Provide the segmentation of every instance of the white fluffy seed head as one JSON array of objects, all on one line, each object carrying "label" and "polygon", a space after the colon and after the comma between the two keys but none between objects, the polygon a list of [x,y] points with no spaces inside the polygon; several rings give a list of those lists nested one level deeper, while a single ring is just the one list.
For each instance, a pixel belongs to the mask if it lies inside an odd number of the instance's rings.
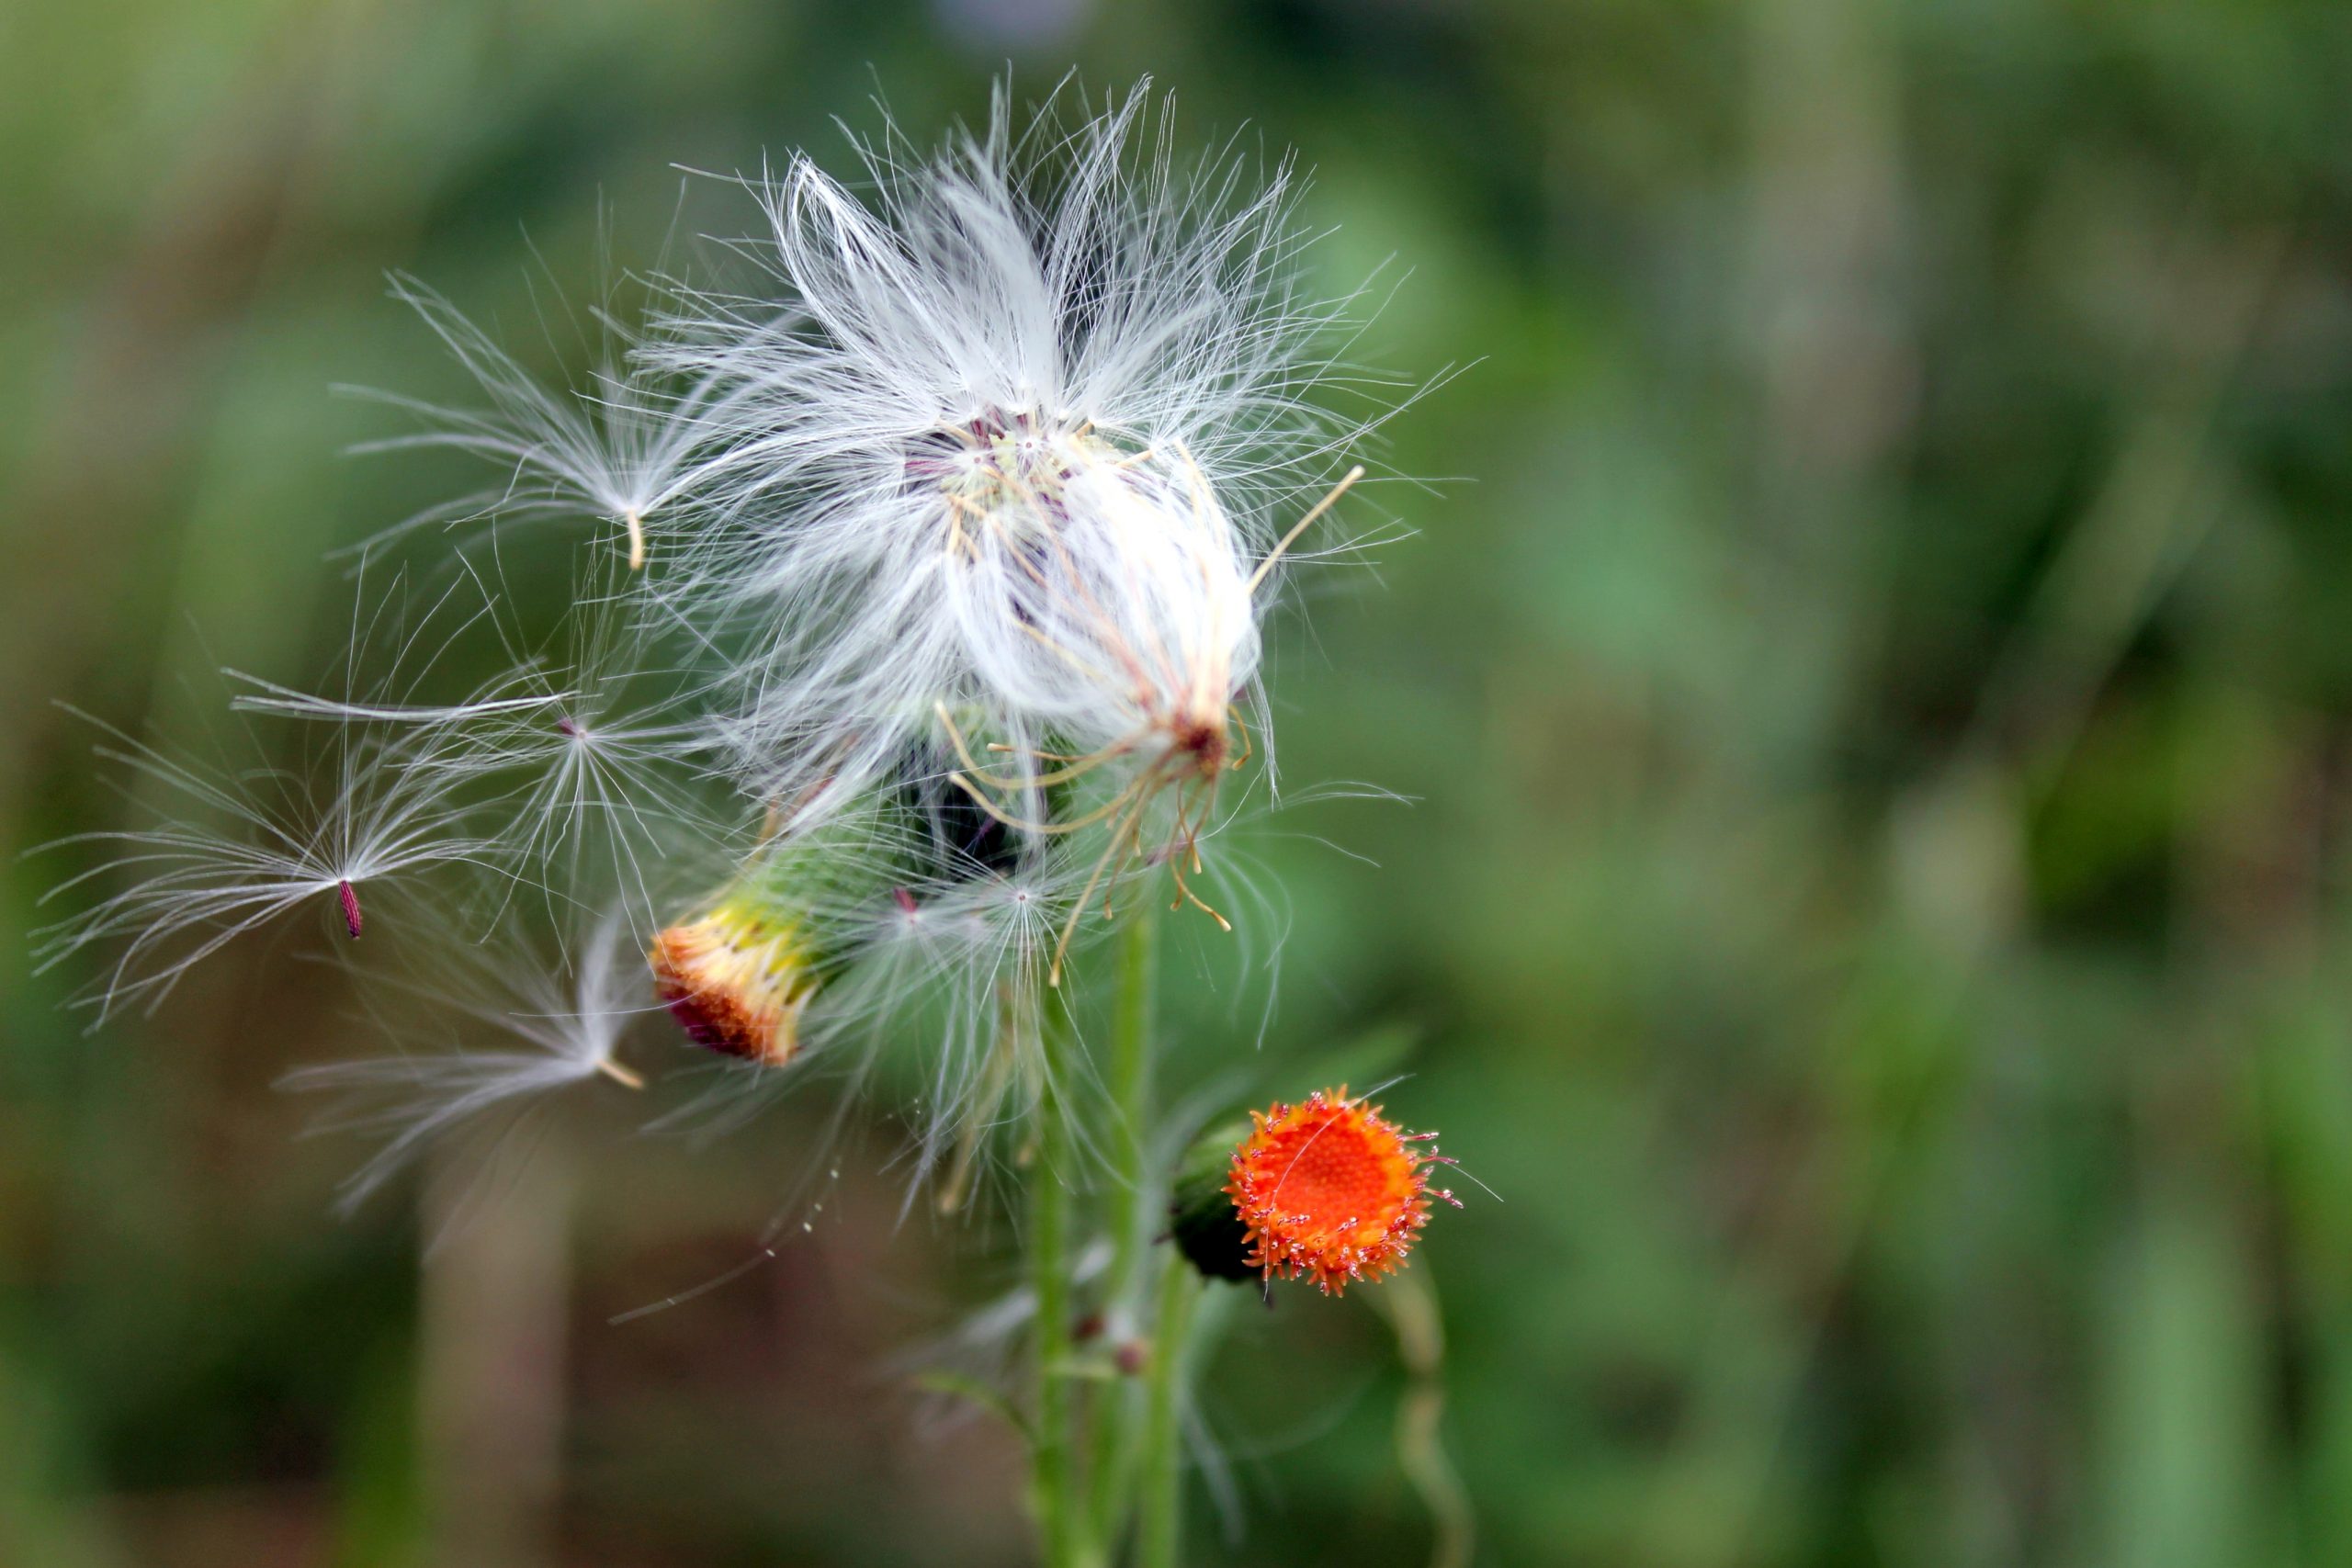
[{"label": "white fluffy seed head", "polygon": [[1037,442],[1038,454],[1007,476],[1000,455],[965,479],[950,525],[945,583],[949,613],[989,699],[1087,753],[1120,746],[1167,747],[1202,731],[1224,732],[1229,706],[1256,670],[1259,634],[1239,541],[1226,513],[1184,454],[1125,453],[1090,434]]},{"label": "white fluffy seed head", "polygon": [[1251,570],[1359,430],[1323,412],[1305,394],[1334,369],[1317,352],[1340,307],[1302,305],[1293,291],[1292,176],[1283,165],[1257,183],[1238,153],[1180,166],[1166,120],[1142,90],[1069,127],[1058,96],[1017,137],[1001,96],[986,134],[920,161],[893,138],[861,149],[872,189],[865,200],[803,158],[753,188],[770,222],[766,235],[744,243],[781,295],[757,310],[682,295],[643,359],[712,392],[693,493],[703,523],[682,540],[660,589],[672,613],[729,628],[745,706],[735,736],[748,783],[776,797],[888,770],[941,705],[978,711],[997,743],[1151,756],[1154,738],[1218,729],[1257,669],[1260,608]]}]

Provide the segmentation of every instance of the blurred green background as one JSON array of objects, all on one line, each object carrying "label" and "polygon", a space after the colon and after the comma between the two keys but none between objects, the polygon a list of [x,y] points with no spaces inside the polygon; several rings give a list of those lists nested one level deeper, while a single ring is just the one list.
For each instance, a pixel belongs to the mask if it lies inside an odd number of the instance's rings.
[{"label": "blurred green background", "polygon": [[[1178,1009],[1189,1074],[1243,1059],[1271,1096],[1328,1044],[1403,1024],[1422,1045],[1388,1102],[1503,1195],[1438,1214],[1416,1266],[1446,1303],[1449,1446],[1477,1507],[1483,1563],[2337,1565],[2352,1552],[2352,12],[2338,4],[1932,0],[944,0],[866,4],[17,0],[0,14],[0,833],[10,849],[119,820],[62,698],[136,731],[185,736],[218,697],[215,664],[308,682],[344,641],[349,589],[321,558],[472,476],[338,456],[387,419],[326,392],[340,381],[450,397],[464,390],[380,279],[409,268],[483,319],[530,320],[532,246],[564,288],[593,298],[602,225],[617,266],[650,260],[679,209],[677,165],[730,171],[806,144],[837,168],[877,85],[918,141],[980,111],[1001,62],[1038,93],[1075,62],[1098,90],[1156,73],[1194,148],[1238,126],[1313,165],[1317,276],[1342,288],[1392,254],[1403,277],[1363,354],[1415,377],[1475,361],[1396,426],[1385,503],[1417,531],[1365,573],[1328,573],[1279,658],[1286,776],[1370,779],[1419,801],[1302,807],[1262,846],[1294,928],[1272,1031],[1217,997]],[[201,971],[161,1015],[85,1036],[59,1002],[89,971],[28,976],[26,935],[59,862],[6,860],[0,878],[0,1562],[16,1565],[1016,1563],[1026,1551],[1013,1452],[984,1425],[941,1426],[906,1396],[889,1358],[1003,1270],[989,1225],[899,1219],[887,1124],[853,1145],[818,1226],[729,1285],[618,1327],[608,1321],[753,1257],[820,1105],[788,1106],[705,1151],[647,1137],[596,1095],[551,1114],[430,1269],[416,1245],[465,1173],[453,1163],[340,1223],[327,1205],[365,1145],[298,1137],[308,1108],[269,1089],[283,1069],[367,1049],[335,979],[263,939]],[[1242,1517],[1236,1542],[1196,1491],[1197,1559],[1267,1564],[1426,1562],[1431,1533],[1391,1440],[1407,1382],[1378,1313],[1300,1293],[1238,1314],[1204,1398]],[[681,226],[740,230],[745,214],[706,187]]]}]

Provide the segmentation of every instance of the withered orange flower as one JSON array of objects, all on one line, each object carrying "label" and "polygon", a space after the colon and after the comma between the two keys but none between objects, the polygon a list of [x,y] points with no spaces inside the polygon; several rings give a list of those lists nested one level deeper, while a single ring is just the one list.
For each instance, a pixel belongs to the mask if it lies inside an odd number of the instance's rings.
[{"label": "withered orange flower", "polygon": [[1251,1111],[1254,1129],[1234,1153],[1226,1187],[1248,1235],[1248,1264],[1268,1276],[1312,1277],[1326,1293],[1341,1293],[1349,1280],[1373,1280],[1400,1267],[1428,1216],[1432,1196],[1454,1203],[1451,1190],[1429,1189],[1427,1166],[1453,1163],[1430,1146],[1437,1134],[1408,1134],[1342,1088],[1315,1092],[1296,1105],[1278,1102],[1267,1112]]},{"label": "withered orange flower", "polygon": [[781,1066],[798,1054],[798,1017],[819,987],[804,947],[788,920],[724,905],[705,919],[661,931],[649,955],[657,992],[689,1037],[707,1048],[764,1066]]}]

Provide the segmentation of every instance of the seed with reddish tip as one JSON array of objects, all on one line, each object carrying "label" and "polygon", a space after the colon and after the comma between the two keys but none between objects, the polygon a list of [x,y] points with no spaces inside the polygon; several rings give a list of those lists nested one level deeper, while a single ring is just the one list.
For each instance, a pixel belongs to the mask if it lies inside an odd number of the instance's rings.
[{"label": "seed with reddish tip", "polygon": [[350,937],[356,941],[361,935],[364,922],[359,899],[355,886],[349,880],[341,880],[337,886],[344,918]]}]

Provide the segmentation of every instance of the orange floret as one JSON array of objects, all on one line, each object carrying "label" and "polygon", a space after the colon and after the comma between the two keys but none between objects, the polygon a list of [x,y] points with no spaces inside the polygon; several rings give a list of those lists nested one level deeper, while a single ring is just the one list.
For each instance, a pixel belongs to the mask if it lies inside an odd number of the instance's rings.
[{"label": "orange floret", "polygon": [[1312,1277],[1327,1293],[1340,1293],[1348,1281],[1374,1280],[1400,1267],[1428,1216],[1431,1196],[1424,1166],[1449,1161],[1419,1146],[1436,1134],[1408,1134],[1341,1089],[1315,1092],[1298,1105],[1277,1103],[1268,1112],[1251,1112],[1254,1130],[1234,1153],[1226,1188],[1247,1231],[1250,1264],[1267,1276]]}]

